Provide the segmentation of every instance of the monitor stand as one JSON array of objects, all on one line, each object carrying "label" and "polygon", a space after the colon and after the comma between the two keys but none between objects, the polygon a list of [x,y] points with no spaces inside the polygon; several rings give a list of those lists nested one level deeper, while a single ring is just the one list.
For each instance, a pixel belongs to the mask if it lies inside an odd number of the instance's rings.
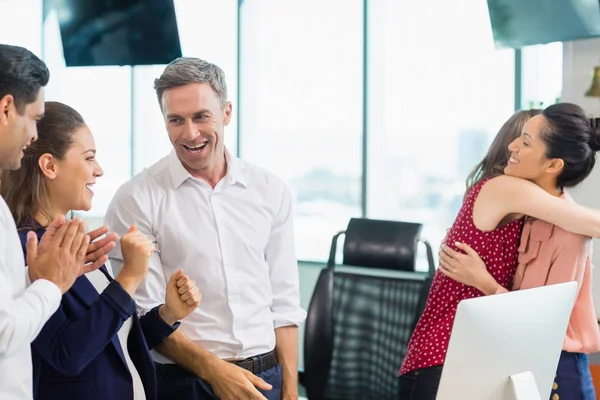
[{"label": "monitor stand", "polygon": [[512,375],[509,377],[514,396],[514,400],[541,400],[541,397],[539,393],[538,388],[533,375],[530,371],[526,371],[521,373]]}]

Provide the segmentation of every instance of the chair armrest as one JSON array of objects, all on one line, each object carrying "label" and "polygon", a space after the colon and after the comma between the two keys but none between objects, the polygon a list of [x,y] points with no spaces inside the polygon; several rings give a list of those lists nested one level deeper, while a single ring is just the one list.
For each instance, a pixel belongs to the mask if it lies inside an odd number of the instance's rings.
[{"label": "chair armrest", "polygon": [[429,268],[429,274],[432,275],[435,273],[435,266],[433,252],[432,248],[430,244],[427,240],[423,239],[418,239],[418,241],[424,244],[426,248],[427,259]]},{"label": "chair armrest", "polygon": [[346,231],[341,231],[339,232],[333,236],[331,245],[329,258],[327,262],[327,268],[329,269],[333,269],[335,265],[335,261],[337,250],[337,243],[340,236],[346,233]]},{"label": "chair armrest", "polygon": [[299,385],[305,387],[305,372],[302,370],[298,370],[298,381]]}]

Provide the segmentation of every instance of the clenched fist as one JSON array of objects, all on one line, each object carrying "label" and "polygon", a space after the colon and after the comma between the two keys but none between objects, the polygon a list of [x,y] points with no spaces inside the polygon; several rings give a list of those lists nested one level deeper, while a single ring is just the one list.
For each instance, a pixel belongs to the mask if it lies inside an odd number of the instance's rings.
[{"label": "clenched fist", "polygon": [[188,315],[197,308],[202,297],[194,281],[184,274],[182,269],[180,269],[172,275],[166,287],[165,304],[159,311],[159,315],[168,323],[172,325],[177,321],[182,319]]},{"label": "clenched fist", "polygon": [[132,225],[124,236],[120,239],[121,247],[124,263],[123,268],[116,279],[131,296],[136,288],[143,280],[148,272],[150,258],[154,251],[154,245],[145,235],[138,231],[134,224]]}]

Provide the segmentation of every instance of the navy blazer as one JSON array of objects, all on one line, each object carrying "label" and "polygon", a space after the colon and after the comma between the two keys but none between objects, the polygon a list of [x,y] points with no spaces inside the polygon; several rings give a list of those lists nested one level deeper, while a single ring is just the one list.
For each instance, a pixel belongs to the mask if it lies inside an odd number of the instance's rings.
[{"label": "navy blazer", "polygon": [[[117,334],[125,320],[132,316],[133,321],[127,344],[129,354],[141,378],[147,399],[154,400],[157,396],[155,368],[149,349],[160,343],[178,327],[180,323],[170,326],[158,316],[159,305],[140,318],[136,317],[136,304],[122,286],[109,275],[106,266],[100,268],[111,282],[100,295],[86,276],[80,276],[68,292],[64,294],[59,308],[46,323],[32,345],[34,399],[39,400],[133,400],[133,383]],[[27,229],[21,229],[19,234],[25,255]],[[39,239],[46,230],[37,225],[35,231]]]}]

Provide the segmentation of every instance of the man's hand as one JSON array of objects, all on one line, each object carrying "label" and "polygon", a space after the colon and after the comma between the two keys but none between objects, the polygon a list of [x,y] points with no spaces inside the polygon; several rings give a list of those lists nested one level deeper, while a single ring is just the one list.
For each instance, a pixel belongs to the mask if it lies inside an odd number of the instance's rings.
[{"label": "man's hand", "polygon": [[248,371],[225,361],[218,360],[214,366],[211,366],[210,370],[206,374],[206,380],[212,387],[217,398],[224,400],[253,399],[251,400],[268,400],[257,389],[257,387],[263,390],[271,390],[272,386],[260,378]]},{"label": "man's hand", "polygon": [[89,245],[87,254],[81,272],[83,274],[98,269],[108,261],[108,254],[115,246],[115,242],[118,238],[117,233],[111,233],[99,240],[95,240],[108,232],[108,226],[103,226],[87,233],[90,236],[91,244]]},{"label": "man's hand", "polygon": [[183,273],[183,269],[180,269],[172,275],[168,283],[166,288],[165,305],[159,308],[159,314],[164,321],[170,325],[172,325],[177,321],[182,319],[188,315],[197,308],[201,299],[201,295],[194,281],[189,279],[189,277]]},{"label": "man's hand", "polygon": [[46,279],[56,284],[63,294],[70,288],[78,277],[86,255],[90,239],[84,232],[85,228],[82,222],[78,217],[73,220],[66,222],[62,221],[62,225],[57,230],[56,227],[60,221],[56,220],[51,224],[52,228],[50,237],[46,238],[41,252],[38,246],[37,235],[33,232],[29,232],[27,236],[27,260],[29,276],[32,282],[38,279]]},{"label": "man's hand", "polygon": [[46,229],[39,242],[38,249],[38,253],[41,254],[50,246],[56,234],[66,221],[64,216],[61,215],[52,221]]}]

